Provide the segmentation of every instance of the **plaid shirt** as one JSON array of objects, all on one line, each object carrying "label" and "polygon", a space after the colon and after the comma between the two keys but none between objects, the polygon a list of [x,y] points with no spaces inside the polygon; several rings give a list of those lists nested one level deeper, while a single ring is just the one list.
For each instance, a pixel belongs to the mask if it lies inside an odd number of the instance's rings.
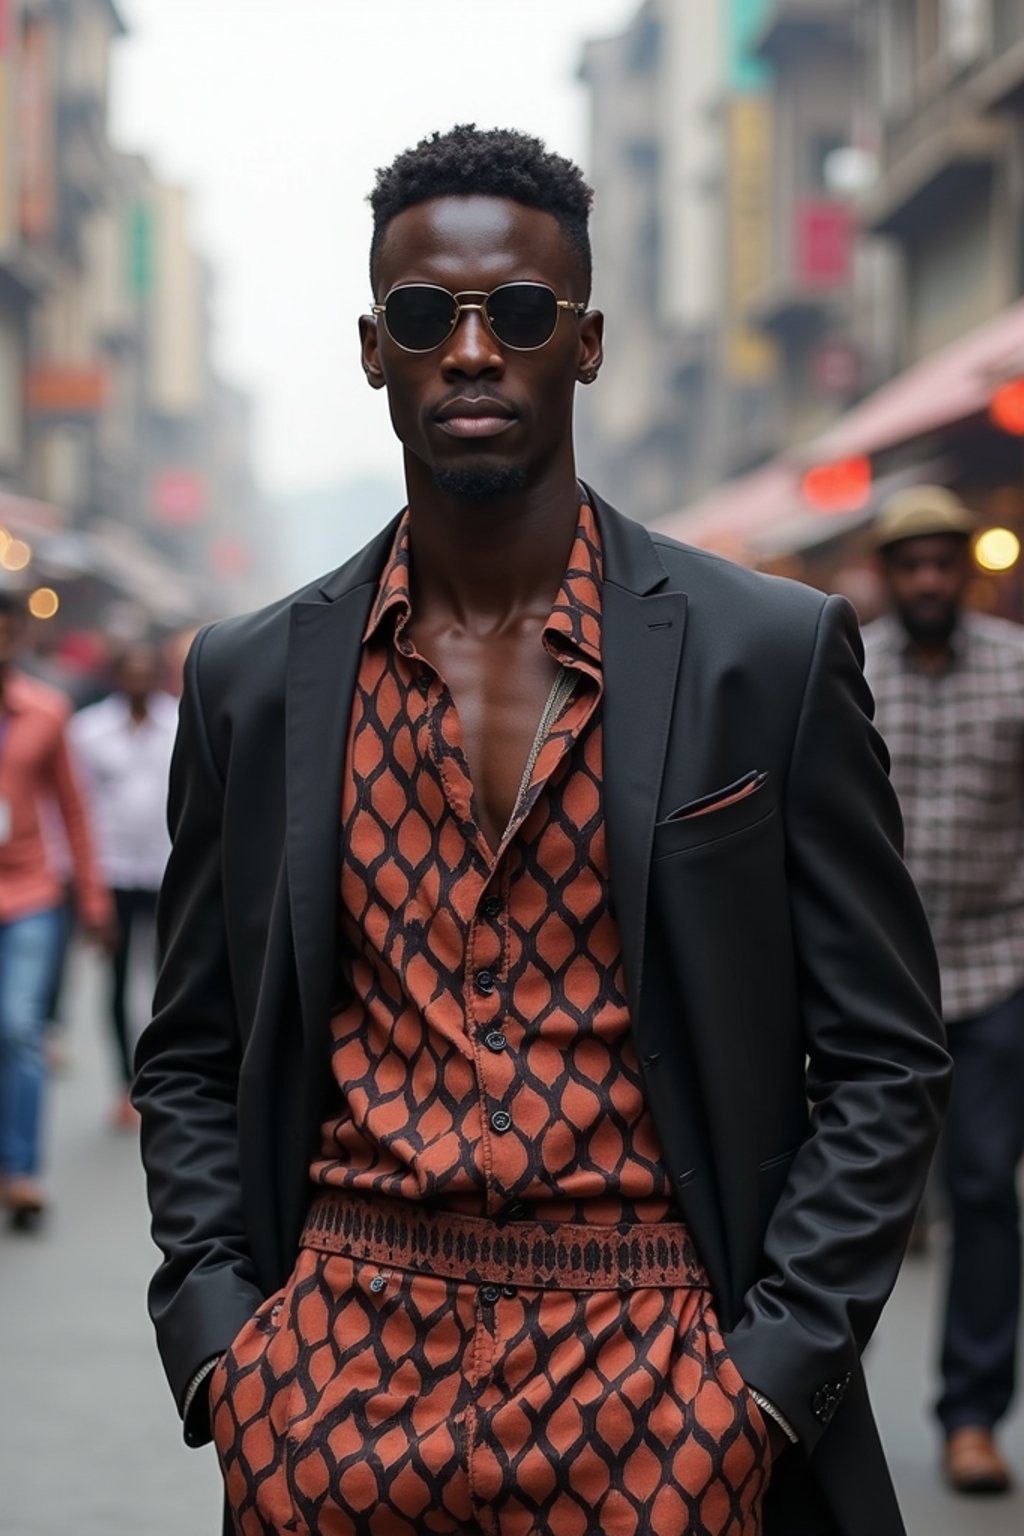
[{"label": "plaid shirt", "polygon": [[901,803],[906,829],[906,856],[929,917],[940,962],[945,1018],[954,1021],[992,1009],[1024,985],[1024,627],[965,611],[952,639],[952,662],[941,674],[926,673],[915,662],[905,630],[894,616],[886,616],[865,629],[866,673],[877,702],[876,722],[891,752],[893,782]]}]

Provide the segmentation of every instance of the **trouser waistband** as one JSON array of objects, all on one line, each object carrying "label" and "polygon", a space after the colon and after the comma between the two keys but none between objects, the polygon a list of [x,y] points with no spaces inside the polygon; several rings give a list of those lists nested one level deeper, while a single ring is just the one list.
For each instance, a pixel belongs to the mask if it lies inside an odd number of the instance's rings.
[{"label": "trouser waistband", "polygon": [[348,1191],[333,1191],[317,1198],[310,1209],[300,1241],[303,1247],[472,1283],[494,1282],[540,1288],[580,1290],[651,1288],[707,1288],[708,1282],[684,1223],[641,1223],[604,1226],[583,1223],[521,1222],[455,1214],[407,1201]]}]

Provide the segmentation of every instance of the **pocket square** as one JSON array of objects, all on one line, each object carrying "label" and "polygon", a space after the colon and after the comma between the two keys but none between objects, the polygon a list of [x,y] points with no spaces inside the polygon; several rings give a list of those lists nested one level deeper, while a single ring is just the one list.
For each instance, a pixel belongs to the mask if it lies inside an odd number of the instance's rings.
[{"label": "pocket square", "polygon": [[756,770],[752,770],[741,778],[728,786],[710,793],[677,809],[667,819],[671,821],[680,821],[704,815],[722,809],[755,793],[765,782],[767,774]]}]

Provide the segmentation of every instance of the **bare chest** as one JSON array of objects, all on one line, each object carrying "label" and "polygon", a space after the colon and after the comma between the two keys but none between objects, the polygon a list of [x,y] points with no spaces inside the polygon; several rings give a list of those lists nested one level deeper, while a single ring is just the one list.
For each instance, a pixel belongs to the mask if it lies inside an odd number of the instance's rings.
[{"label": "bare chest", "polygon": [[515,808],[523,778],[558,670],[535,634],[483,641],[437,637],[420,641],[421,649],[445,679],[458,713],[463,745],[470,770],[481,827],[491,849],[497,849]]}]

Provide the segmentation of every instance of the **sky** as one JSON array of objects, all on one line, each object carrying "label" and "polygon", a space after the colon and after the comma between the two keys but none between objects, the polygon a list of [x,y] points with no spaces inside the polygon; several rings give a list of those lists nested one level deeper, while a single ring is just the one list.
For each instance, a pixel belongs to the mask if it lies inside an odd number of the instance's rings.
[{"label": "sky", "polygon": [[130,34],[114,46],[111,130],[118,147],[145,153],[158,176],[192,188],[195,238],[216,269],[214,354],[227,377],[253,392],[257,402],[257,469],[273,496],[311,490],[361,475],[399,477],[400,463],[383,396],[369,390],[359,367],[356,322],[370,300],[366,264],[371,219],[365,200],[377,168],[430,131],[461,121],[524,128],[587,166],[587,94],[575,78],[583,39],[619,31],[636,11],[640,0],[428,0],[119,0]]}]

